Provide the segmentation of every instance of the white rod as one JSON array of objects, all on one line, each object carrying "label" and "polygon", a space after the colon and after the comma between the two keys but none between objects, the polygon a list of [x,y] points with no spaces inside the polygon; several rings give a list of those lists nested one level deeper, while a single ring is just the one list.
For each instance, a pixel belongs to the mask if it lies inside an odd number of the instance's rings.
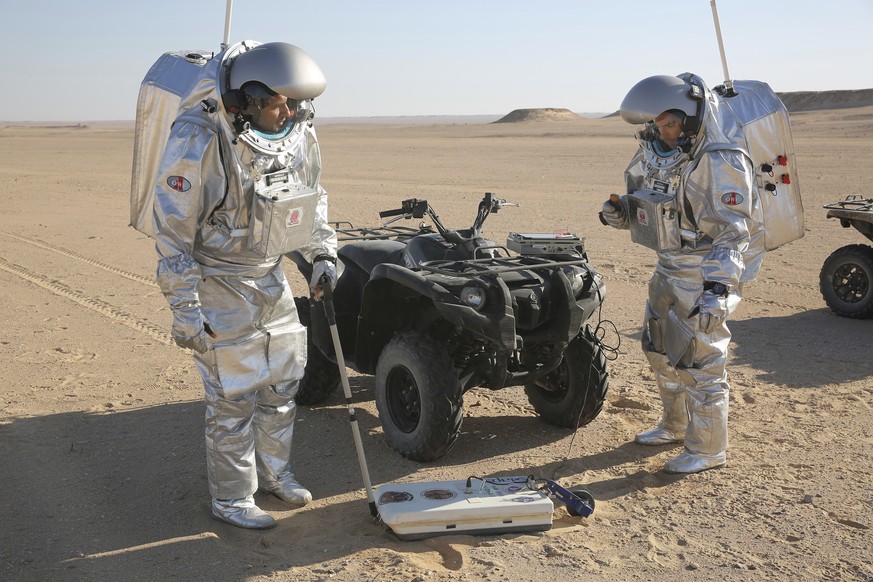
[{"label": "white rod", "polygon": [[233,0],[227,0],[226,5],[226,14],[223,44],[222,42],[221,48],[224,49],[228,47],[230,38],[231,18],[232,14]]},{"label": "white rod", "polygon": [[716,33],[720,54],[725,80],[725,86],[729,93],[733,88],[732,81],[729,74],[722,36],[719,21],[716,0],[710,0],[710,3],[714,21]]}]

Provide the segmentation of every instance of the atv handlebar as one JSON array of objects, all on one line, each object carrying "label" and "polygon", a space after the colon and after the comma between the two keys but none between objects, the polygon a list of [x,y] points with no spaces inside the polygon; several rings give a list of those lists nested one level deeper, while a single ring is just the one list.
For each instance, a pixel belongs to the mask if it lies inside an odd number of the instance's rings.
[{"label": "atv handlebar", "polygon": [[413,218],[421,219],[426,215],[432,215],[432,210],[427,201],[414,198],[403,200],[401,208],[392,210],[380,211],[378,215],[382,218],[397,216],[409,215]]},{"label": "atv handlebar", "polygon": [[380,218],[395,217],[384,224],[389,224],[403,217],[420,219],[427,215],[433,222],[438,231],[447,242],[455,245],[464,243],[480,236],[481,227],[489,214],[498,212],[502,208],[508,206],[520,206],[516,203],[508,202],[504,199],[495,197],[493,193],[487,192],[479,204],[477,216],[467,236],[463,235],[460,231],[448,229],[440,222],[439,217],[427,201],[415,198],[403,200],[401,208],[379,211]]},{"label": "atv handlebar", "polygon": [[402,215],[407,212],[402,208],[397,209],[382,211],[379,212],[379,218],[385,218],[389,217]]}]

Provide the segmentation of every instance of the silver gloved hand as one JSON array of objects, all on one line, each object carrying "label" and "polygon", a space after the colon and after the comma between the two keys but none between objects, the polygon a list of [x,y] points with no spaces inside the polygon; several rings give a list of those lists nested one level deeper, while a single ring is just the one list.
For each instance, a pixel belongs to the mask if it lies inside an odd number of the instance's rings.
[{"label": "silver gloved hand", "polygon": [[187,349],[192,349],[200,353],[204,353],[210,349],[207,339],[207,335],[213,338],[217,337],[209,327],[202,314],[199,304],[192,304],[183,307],[179,307],[172,310],[174,317],[172,331],[172,336],[177,346]]},{"label": "silver gloved hand", "polygon": [[322,259],[317,257],[313,265],[313,269],[309,287],[316,299],[320,297],[322,293],[322,279],[327,276],[331,291],[335,288],[337,279],[337,271],[336,266],[330,257]]},{"label": "silver gloved hand", "polygon": [[615,194],[611,194],[608,200],[604,202],[600,213],[600,217],[603,223],[617,229],[629,229],[628,210],[628,204],[625,196],[618,196]]},{"label": "silver gloved hand", "polygon": [[697,299],[691,311],[690,316],[697,316],[698,320],[699,329],[705,333],[709,334],[716,330],[729,316],[735,309],[739,302],[739,296],[734,293],[729,293],[726,291],[722,294],[715,293],[711,290],[704,290]]}]

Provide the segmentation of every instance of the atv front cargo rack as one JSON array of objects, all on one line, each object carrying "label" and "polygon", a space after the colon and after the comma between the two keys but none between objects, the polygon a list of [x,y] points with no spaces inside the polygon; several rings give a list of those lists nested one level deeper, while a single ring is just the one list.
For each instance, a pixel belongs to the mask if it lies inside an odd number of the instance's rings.
[{"label": "atv front cargo rack", "polygon": [[587,265],[588,261],[584,258],[562,261],[558,261],[537,256],[522,255],[520,256],[498,257],[491,257],[479,259],[455,260],[437,260],[424,262],[418,265],[423,270],[447,276],[454,276],[472,273],[490,275],[541,268],[557,268],[567,266],[580,266]]},{"label": "atv front cargo rack", "polygon": [[403,240],[416,236],[435,232],[428,226],[421,225],[419,228],[415,228],[402,226],[385,226],[356,228],[349,222],[344,221],[331,223],[337,233],[337,238],[339,242],[371,240],[388,240],[386,239]]}]

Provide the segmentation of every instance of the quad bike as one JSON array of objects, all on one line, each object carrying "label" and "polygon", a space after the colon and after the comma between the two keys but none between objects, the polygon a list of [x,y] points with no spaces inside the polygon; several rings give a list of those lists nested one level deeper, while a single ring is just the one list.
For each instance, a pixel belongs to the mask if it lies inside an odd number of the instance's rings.
[{"label": "quad bike", "polygon": [[[376,228],[354,228],[349,222],[335,223],[339,239],[337,283],[332,295],[336,324],[346,366],[361,373],[375,375],[375,401],[387,441],[398,453],[417,461],[434,461],[450,450],[461,432],[463,394],[477,386],[493,390],[522,385],[535,411],[550,424],[573,429],[590,423],[602,409],[608,386],[607,359],[595,331],[587,322],[606,298],[602,276],[589,265],[581,238],[568,234],[510,234],[505,248],[483,237],[482,226],[489,214],[511,204],[486,192],[471,229],[448,230],[425,199],[404,199],[400,208],[378,213],[389,220]],[[299,404],[316,404],[325,400],[341,383],[329,327],[320,301],[302,297],[297,299],[301,319],[308,329],[308,362],[296,399]],[[298,254],[290,255],[307,281],[312,267]],[[422,220],[417,228],[393,225],[398,219],[430,219],[432,226]]]},{"label": "quad bike", "polygon": [[[820,290],[827,304],[833,312],[840,316],[859,319],[873,318],[873,246],[862,244],[853,244],[837,249],[825,260],[820,275]],[[873,242],[873,198],[864,198],[859,195],[850,195],[844,200],[823,206],[828,209],[827,218],[838,218],[844,228],[853,227]]]}]

